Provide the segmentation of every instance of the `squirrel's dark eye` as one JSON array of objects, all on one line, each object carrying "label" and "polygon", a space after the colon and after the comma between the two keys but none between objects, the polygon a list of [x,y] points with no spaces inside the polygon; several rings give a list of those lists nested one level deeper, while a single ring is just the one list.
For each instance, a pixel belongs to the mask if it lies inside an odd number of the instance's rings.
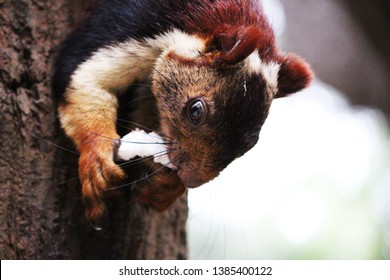
[{"label": "squirrel's dark eye", "polygon": [[199,99],[196,99],[194,100],[188,104],[187,111],[187,116],[190,121],[195,125],[197,125],[201,123],[205,120],[207,112],[207,108],[206,105],[203,100]]}]

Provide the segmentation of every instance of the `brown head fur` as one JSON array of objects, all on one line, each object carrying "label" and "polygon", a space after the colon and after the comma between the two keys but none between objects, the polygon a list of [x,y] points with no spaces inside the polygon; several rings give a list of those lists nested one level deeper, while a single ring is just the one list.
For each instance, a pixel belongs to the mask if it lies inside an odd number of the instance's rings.
[{"label": "brown head fur", "polygon": [[[163,133],[176,140],[178,144],[174,144],[169,148],[172,150],[171,159],[178,169],[178,174],[186,187],[196,187],[216,177],[231,161],[242,155],[256,144],[260,130],[267,116],[273,98],[287,95],[302,89],[308,85],[312,76],[308,67],[299,57],[291,55],[285,56],[278,53],[274,44],[274,39],[269,32],[264,32],[254,25],[234,27],[223,24],[207,37],[205,49],[196,57],[186,57],[178,54],[171,50],[157,60],[153,78],[153,91],[157,99],[161,120],[161,128]],[[191,115],[192,109],[197,114],[202,114],[201,119],[194,122]],[[250,55],[255,57],[252,62],[248,59]],[[272,83],[272,74],[275,78],[275,84]]]}]

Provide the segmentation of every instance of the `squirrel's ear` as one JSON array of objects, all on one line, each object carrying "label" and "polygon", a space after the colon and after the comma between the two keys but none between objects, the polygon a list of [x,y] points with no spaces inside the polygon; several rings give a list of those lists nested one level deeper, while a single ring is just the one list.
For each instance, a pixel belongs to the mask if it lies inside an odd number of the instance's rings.
[{"label": "squirrel's ear", "polygon": [[278,92],[275,96],[275,98],[283,97],[288,95],[299,91],[305,88],[310,84],[312,80],[314,75],[309,65],[301,58],[293,54],[289,54],[281,58],[281,64],[279,72],[278,81]]},{"label": "squirrel's ear", "polygon": [[259,47],[265,36],[257,26],[245,26],[235,27],[228,25],[222,25],[216,30],[208,40],[206,52],[218,53],[214,58],[215,62],[218,62],[228,64],[235,64],[243,60]]}]

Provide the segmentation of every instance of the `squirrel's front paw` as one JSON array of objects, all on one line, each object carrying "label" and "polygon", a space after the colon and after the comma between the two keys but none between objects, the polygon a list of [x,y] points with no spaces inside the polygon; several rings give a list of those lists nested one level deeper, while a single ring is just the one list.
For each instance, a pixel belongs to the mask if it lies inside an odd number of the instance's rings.
[{"label": "squirrel's front paw", "polygon": [[86,208],[85,217],[90,220],[96,220],[100,218],[104,215],[106,209],[103,200],[103,196],[111,194],[116,190],[110,190],[110,188],[115,188],[120,182],[124,180],[126,176],[122,169],[113,161],[113,154],[112,149],[107,150],[107,149],[98,150],[95,148],[81,153],[79,161],[79,173],[82,186],[82,194]]},{"label": "squirrel's front paw", "polygon": [[149,207],[157,211],[163,211],[170,207],[176,200],[179,197],[184,193],[186,189],[178,177],[175,172],[165,167],[164,169],[152,175],[152,176],[137,184],[135,188],[136,201],[144,206]]}]

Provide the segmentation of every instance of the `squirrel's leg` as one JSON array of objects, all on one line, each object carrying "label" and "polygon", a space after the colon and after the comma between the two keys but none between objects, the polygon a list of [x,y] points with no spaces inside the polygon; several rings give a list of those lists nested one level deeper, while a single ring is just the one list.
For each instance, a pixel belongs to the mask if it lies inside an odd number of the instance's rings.
[{"label": "squirrel's leg", "polygon": [[[165,210],[171,206],[177,199],[179,197],[185,193],[186,189],[181,181],[177,175],[176,171],[172,170],[168,168],[161,168],[159,164],[151,163],[148,168],[149,173],[144,175],[146,178],[138,183],[135,189],[135,198],[137,202],[145,206],[161,212]],[[149,174],[153,174],[153,176],[148,176]]]},{"label": "squirrel's leg", "polygon": [[123,90],[135,80],[148,77],[156,57],[155,50],[144,44],[134,40],[129,41],[99,49],[87,60],[80,65],[72,75],[70,83],[65,93],[65,101],[59,107],[61,123],[66,133],[76,144],[80,152],[79,173],[82,184],[82,192],[87,208],[86,215],[87,219],[96,219],[102,216],[105,210],[101,192],[115,186],[125,177],[124,172],[114,162],[114,152],[115,139],[119,138],[116,129],[116,123],[118,103],[117,94]]},{"label": "squirrel's leg", "polygon": [[60,119],[63,127],[67,135],[72,138],[80,153],[79,164],[79,174],[82,187],[82,193],[86,208],[85,218],[93,220],[99,218],[105,213],[105,205],[102,199],[103,191],[118,184],[126,176],[119,166],[114,163],[114,150],[115,140],[120,138],[116,132],[117,102],[116,96],[102,89],[96,88],[91,88],[85,89],[69,87],[65,97],[66,101],[59,106]]}]

